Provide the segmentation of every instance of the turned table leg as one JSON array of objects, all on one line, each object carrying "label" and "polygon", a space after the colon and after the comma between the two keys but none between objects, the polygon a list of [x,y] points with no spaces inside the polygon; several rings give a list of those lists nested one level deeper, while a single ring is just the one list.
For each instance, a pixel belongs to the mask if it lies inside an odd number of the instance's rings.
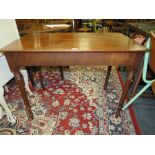
[{"label": "turned table leg", "polygon": [[31,110],[31,106],[30,106],[28,98],[25,90],[24,83],[22,76],[21,76],[19,68],[17,69],[14,71],[13,70],[15,77],[16,81],[18,86],[23,99],[25,107],[28,113],[30,119],[33,119],[33,114]]},{"label": "turned table leg", "polygon": [[125,100],[128,94],[128,92],[130,88],[132,81],[133,81],[134,73],[133,69],[130,69],[128,73],[127,78],[124,89],[122,93],[120,101],[118,105],[118,108],[116,113],[116,117],[120,116],[120,112],[123,106]]},{"label": "turned table leg", "polygon": [[[4,90],[2,86],[0,86],[0,104],[6,113],[8,121],[14,123],[16,122],[15,116],[13,116],[6,103],[3,94],[4,96]],[[2,116],[2,110],[0,106],[0,119]]]},{"label": "turned table leg", "polygon": [[133,83],[133,87],[130,98],[133,98],[135,95],[138,89],[139,84],[142,76],[143,70],[143,62],[142,60],[138,68],[137,73],[135,77],[135,79]]}]

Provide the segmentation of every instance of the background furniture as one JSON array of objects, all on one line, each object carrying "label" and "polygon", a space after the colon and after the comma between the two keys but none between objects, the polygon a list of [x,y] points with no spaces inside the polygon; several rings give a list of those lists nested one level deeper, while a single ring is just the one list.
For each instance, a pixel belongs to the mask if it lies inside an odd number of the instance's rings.
[{"label": "background furniture", "polygon": [[143,76],[143,80],[146,84],[145,87],[144,87],[128,102],[125,106],[124,104],[123,110],[125,110],[129,106],[144,92],[152,85],[152,89],[155,90],[155,79],[153,80],[147,80],[146,75],[147,77],[147,72],[148,64],[150,64],[150,66],[153,72],[155,73],[155,60],[154,62],[155,58],[155,36],[153,32],[151,32],[151,49],[150,46],[150,40],[148,41],[147,46],[147,47],[149,51],[146,53],[145,54],[144,61],[143,74],[142,78]]},{"label": "background furniture", "polygon": [[[129,36],[129,37],[135,41],[140,44],[145,45],[150,35],[148,32],[150,29],[154,29],[155,27],[155,25],[153,26],[152,22],[151,25],[147,23],[146,23],[143,25],[143,23],[141,23],[137,25],[137,23],[127,23],[126,21],[126,31],[128,32],[124,33]],[[134,86],[131,93],[131,97],[133,97],[135,94],[137,90],[139,84],[139,80],[142,84],[144,84],[141,78],[143,68],[143,64],[140,64],[139,70],[135,76],[135,81],[133,83]],[[151,78],[155,76],[153,75],[151,70],[148,65],[148,73],[150,74],[147,74],[147,78],[151,79]],[[118,70],[125,72],[128,72],[128,70],[126,66],[120,66],[119,65]],[[111,70],[111,66],[108,66],[106,79],[107,79],[107,82],[110,76]],[[145,97],[152,97],[152,95],[147,93],[146,95],[146,93],[142,95]],[[140,25],[140,29],[139,27],[138,25]],[[146,30],[145,28],[146,25]],[[148,26],[149,25],[151,26]],[[142,28],[143,27],[143,30]],[[107,83],[108,85],[108,82]]]},{"label": "background furniture", "polygon": [[78,32],[92,32],[93,30],[92,20],[90,19],[82,19],[81,21],[81,25],[79,29],[75,30]]},{"label": "background furniture", "polygon": [[78,30],[77,28],[77,32],[98,32],[98,31],[102,32],[103,30],[102,20],[100,19],[82,19],[81,22],[81,26]]},{"label": "background furniture", "polygon": [[[141,44],[145,45],[147,41],[150,36],[150,32],[151,30],[155,30],[155,23],[152,23],[154,22],[149,20],[145,23],[136,23],[138,22],[134,23],[129,23],[128,26],[128,33],[129,37],[130,37]],[[131,94],[131,99],[134,96],[137,90],[139,84],[141,85],[145,85],[145,84],[142,79],[142,78],[143,64],[140,64],[138,76],[137,74],[136,77],[137,80],[133,82],[134,87],[133,92]],[[155,74],[154,73],[150,67],[150,65],[148,65],[147,72],[147,79],[149,80],[153,80],[151,79],[155,78]],[[145,91],[141,96],[142,97],[148,97],[155,98],[155,97],[152,92],[151,89],[149,91]]]}]

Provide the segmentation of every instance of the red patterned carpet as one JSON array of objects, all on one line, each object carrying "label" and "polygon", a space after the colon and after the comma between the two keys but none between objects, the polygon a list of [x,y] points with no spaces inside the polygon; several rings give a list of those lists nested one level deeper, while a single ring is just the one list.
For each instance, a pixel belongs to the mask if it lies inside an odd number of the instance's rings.
[{"label": "red patterned carpet", "polygon": [[[16,124],[9,123],[5,116],[0,121],[0,134],[8,134],[31,135],[41,135],[45,134],[54,135],[64,135],[69,134],[74,135],[78,134],[79,135],[83,134],[88,135],[101,135],[99,134],[113,135],[136,134],[135,128],[130,115],[129,111],[122,112],[120,118],[115,118],[115,114],[119,100],[121,95],[122,89],[118,75],[114,67],[112,72],[108,86],[107,93],[103,89],[104,81],[107,67],[98,66],[92,67],[82,67],[72,66],[68,69],[69,68],[64,69],[64,74],[65,80],[61,82],[60,76],[59,69],[55,67],[56,68],[42,68],[42,73],[44,78],[45,90],[42,90],[40,84],[37,72],[34,76],[35,78],[36,87],[34,88],[31,87],[34,93],[34,96],[29,96],[30,103],[35,117],[33,121],[28,121],[26,113],[23,106],[23,102],[21,98],[19,90],[14,80],[8,85],[9,91],[5,96],[6,101],[13,114],[16,116],[17,120]],[[134,118],[133,114],[132,118]]]}]

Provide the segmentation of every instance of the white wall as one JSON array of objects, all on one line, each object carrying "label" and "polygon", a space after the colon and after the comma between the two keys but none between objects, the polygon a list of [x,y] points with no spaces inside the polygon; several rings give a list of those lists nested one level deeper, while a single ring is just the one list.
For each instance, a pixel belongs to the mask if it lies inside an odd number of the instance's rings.
[{"label": "white wall", "polygon": [[[0,49],[3,47],[16,40],[20,37],[19,36],[16,23],[14,19],[0,19]],[[7,61],[4,55],[2,55],[1,50],[0,51],[0,86],[1,86],[7,83],[13,76],[13,75],[10,70],[8,66]]]}]

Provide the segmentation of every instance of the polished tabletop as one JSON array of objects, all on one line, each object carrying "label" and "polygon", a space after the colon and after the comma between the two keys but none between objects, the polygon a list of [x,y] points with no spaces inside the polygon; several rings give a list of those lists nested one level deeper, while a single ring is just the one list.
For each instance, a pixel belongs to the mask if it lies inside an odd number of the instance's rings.
[{"label": "polished tabletop", "polygon": [[65,52],[70,52],[74,51],[79,52],[127,52],[144,52],[147,50],[144,46],[137,43],[135,41],[120,33],[109,33],[106,32],[102,33],[36,33],[28,34],[24,36],[5,47],[0,50],[3,52],[48,52],[61,52],[61,51]]}]

